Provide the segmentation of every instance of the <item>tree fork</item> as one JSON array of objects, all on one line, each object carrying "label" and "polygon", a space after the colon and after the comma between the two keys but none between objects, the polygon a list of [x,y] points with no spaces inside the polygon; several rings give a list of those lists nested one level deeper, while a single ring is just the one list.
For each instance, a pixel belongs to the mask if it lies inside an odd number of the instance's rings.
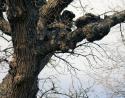
[{"label": "tree fork", "polygon": [[[10,35],[12,38],[13,45],[14,51],[14,58],[10,64],[10,68],[9,72],[0,85],[0,98],[36,98],[36,95],[38,90],[37,81],[37,77],[39,73],[49,61],[54,52],[57,51],[65,53],[67,53],[71,48],[72,50],[76,48],[77,43],[85,39],[92,42],[96,40],[100,40],[109,33],[111,27],[115,26],[117,24],[125,21],[125,11],[119,12],[112,15],[103,19],[99,19],[92,21],[91,20],[85,24],[83,24],[79,27],[80,26],[76,25],[77,26],[76,30],[72,31],[68,30],[64,28],[61,28],[61,26],[57,27],[54,31],[54,33],[52,29],[47,31],[47,25],[51,23],[55,24],[53,22],[57,16],[61,13],[64,8],[70,4],[73,0],[48,0],[47,4],[44,6],[40,5],[42,7],[36,6],[36,2],[34,5],[34,0],[6,0],[7,2],[6,1],[8,8],[7,15],[9,22],[7,21],[2,17],[0,19],[0,29],[6,34]],[[46,33],[44,38],[44,34],[41,38],[42,33]],[[63,24],[63,27],[68,26],[65,24]],[[78,19],[81,24],[81,18],[80,20]],[[4,12],[0,10],[0,13]]]}]

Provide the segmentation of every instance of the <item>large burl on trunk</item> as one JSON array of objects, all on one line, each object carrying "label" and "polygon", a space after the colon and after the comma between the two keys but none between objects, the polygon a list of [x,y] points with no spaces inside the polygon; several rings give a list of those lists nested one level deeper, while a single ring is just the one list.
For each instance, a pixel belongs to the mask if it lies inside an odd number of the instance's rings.
[{"label": "large burl on trunk", "polygon": [[[38,81],[37,77],[40,72],[49,61],[53,54],[58,51],[64,53],[66,53],[70,51],[75,49],[77,47],[77,43],[83,40],[84,39],[86,39],[91,42],[102,39],[103,37],[109,33],[111,27],[115,26],[117,24],[125,21],[125,11],[119,12],[116,13],[103,19],[102,19],[98,16],[89,13],[77,19],[76,20],[75,24],[77,28],[73,31],[72,32],[73,23],[73,19],[76,15],[72,12],[68,11],[63,11],[63,9],[69,5],[73,0],[47,0],[49,1],[41,0],[0,0],[0,29],[3,33],[8,35],[8,36],[12,37],[12,40],[14,52],[12,61],[8,63],[10,68],[8,72],[8,73],[0,85],[0,98],[36,98],[36,95],[39,89],[38,88]],[[7,15],[8,21],[3,18],[3,12],[7,12]]]}]

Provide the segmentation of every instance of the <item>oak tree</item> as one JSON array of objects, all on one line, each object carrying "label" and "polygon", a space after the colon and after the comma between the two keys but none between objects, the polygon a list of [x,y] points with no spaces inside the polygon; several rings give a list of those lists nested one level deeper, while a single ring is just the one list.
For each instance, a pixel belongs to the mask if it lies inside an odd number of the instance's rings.
[{"label": "oak tree", "polygon": [[[38,88],[38,75],[46,65],[54,54],[55,52],[66,53],[73,52],[73,50],[77,47],[77,43],[82,41],[82,40],[86,39],[90,42],[97,41],[95,40],[100,40],[109,33],[110,29],[114,26],[120,23],[125,21],[125,11],[117,12],[114,14],[104,18],[103,19],[98,16],[94,15],[95,14],[88,13],[80,17],[74,21],[73,18],[75,18],[75,14],[72,12],[67,10],[63,10],[74,0],[47,0],[49,1],[41,0],[0,0],[0,30],[5,34],[11,37],[12,38],[13,48],[14,49],[13,60],[9,62],[9,66],[10,68],[7,75],[5,77],[0,85],[0,98],[36,98],[36,95],[39,89]],[[7,20],[3,17],[3,12],[6,12],[7,18]],[[72,29],[72,28],[75,24],[76,28],[77,29]]]}]

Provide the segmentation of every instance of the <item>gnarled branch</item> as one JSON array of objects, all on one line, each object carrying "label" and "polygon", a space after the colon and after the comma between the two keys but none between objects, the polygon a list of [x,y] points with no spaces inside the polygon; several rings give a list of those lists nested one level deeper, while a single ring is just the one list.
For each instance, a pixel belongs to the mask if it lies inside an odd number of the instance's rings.
[{"label": "gnarled branch", "polygon": [[125,9],[124,11],[118,12],[110,16],[105,17],[104,19],[93,23],[88,24],[82,28],[82,30],[84,34],[85,35],[87,40],[91,42],[93,42],[93,41],[102,39],[103,37],[107,35],[112,27],[120,23],[125,21]]},{"label": "gnarled branch", "polygon": [[100,40],[109,33],[111,28],[116,25],[120,23],[125,21],[125,11],[121,11],[123,12],[118,12],[114,14],[103,19],[97,19],[99,20],[92,22],[87,23],[89,24],[84,25],[81,27],[79,27],[75,30],[71,32],[70,32],[65,29],[60,28],[56,28],[57,31],[55,32],[48,33],[47,37],[48,39],[47,43],[49,43],[49,47],[45,47],[50,51],[59,51],[66,52],[70,49],[74,49],[76,48],[76,44],[84,39],[86,39],[91,42],[98,40]]}]

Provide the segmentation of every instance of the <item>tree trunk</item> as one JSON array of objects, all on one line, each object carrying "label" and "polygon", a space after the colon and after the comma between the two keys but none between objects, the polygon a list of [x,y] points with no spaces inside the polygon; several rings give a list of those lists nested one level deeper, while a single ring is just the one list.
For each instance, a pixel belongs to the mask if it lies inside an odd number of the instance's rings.
[{"label": "tree trunk", "polygon": [[[1,85],[2,91],[2,95],[0,98],[37,98],[35,97],[38,90],[37,83],[37,78],[39,71],[39,65],[42,58],[38,55],[37,54],[35,50],[36,50],[36,35],[35,37],[36,32],[35,27],[32,27],[31,29],[29,19],[24,20],[26,21],[15,22],[12,24],[13,32],[13,38],[14,54],[14,58],[10,65],[10,69],[8,74]],[[44,63],[43,67],[45,65]]]},{"label": "tree trunk", "polygon": [[[42,67],[41,69],[46,65],[49,60],[49,58],[45,58],[44,56],[38,54],[37,51],[37,31],[36,29],[38,16],[37,18],[37,10],[36,10],[33,8],[31,9],[26,6],[25,5],[23,1],[24,0],[19,0],[15,1],[11,0],[7,2],[9,3],[7,4],[11,6],[8,11],[8,18],[11,26],[12,32],[12,39],[14,50],[14,56],[13,60],[10,64],[10,69],[8,75],[4,79],[0,86],[1,94],[0,93],[0,98],[36,98],[36,95],[38,91],[38,81],[37,77],[40,71],[40,65],[42,62]],[[10,2],[15,2],[13,6],[9,4],[13,4]],[[32,3],[31,5],[29,4],[32,8]],[[28,2],[30,0],[26,1]],[[16,10],[15,8],[16,6]]]}]

